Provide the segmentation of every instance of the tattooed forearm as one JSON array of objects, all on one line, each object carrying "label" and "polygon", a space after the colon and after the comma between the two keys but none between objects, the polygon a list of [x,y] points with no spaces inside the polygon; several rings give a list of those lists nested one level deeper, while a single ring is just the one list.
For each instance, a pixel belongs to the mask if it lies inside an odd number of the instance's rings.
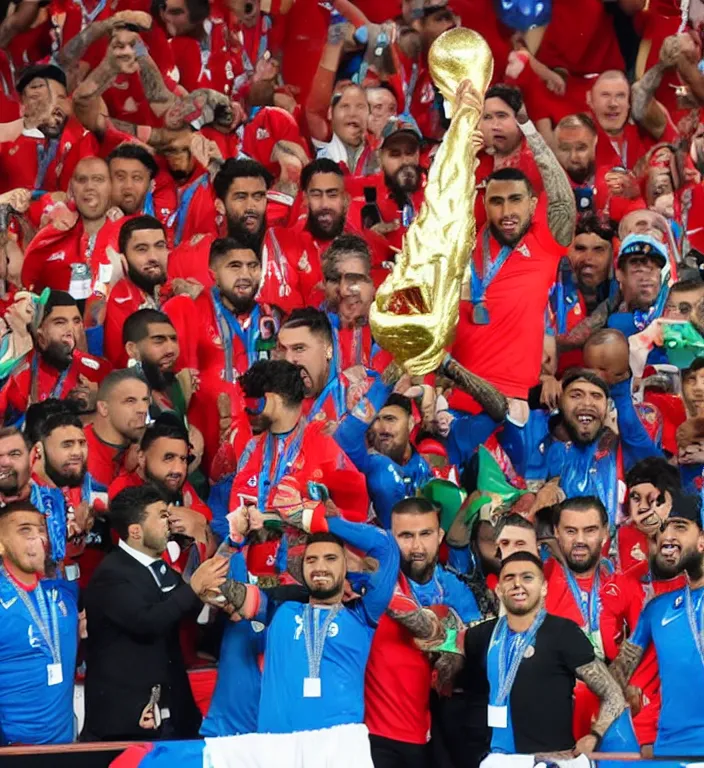
[{"label": "tattooed forearm", "polygon": [[163,106],[172,104],[175,100],[175,96],[168,90],[159,70],[152,58],[147,55],[138,58],[141,79],[146,98],[152,108],[156,105]]},{"label": "tattooed forearm", "polygon": [[93,43],[109,31],[113,25],[112,21],[108,20],[106,21],[94,22],[86,27],[83,31],[74,37],[61,48],[57,56],[57,61],[59,65],[65,68],[78,63],[85,52]]},{"label": "tattooed forearm", "polygon": [[545,189],[548,201],[547,214],[549,227],[554,238],[560,245],[567,247],[572,242],[576,220],[576,209],[574,195],[567,176],[565,172],[541,135],[534,129],[526,133],[526,140],[532,152],[540,173]]},{"label": "tattooed forearm", "polygon": [[404,612],[388,610],[389,616],[398,622],[408,630],[413,637],[425,641],[435,641],[442,642],[445,635],[443,626],[438,617],[431,611],[427,609],[420,609],[415,611]]},{"label": "tattooed forearm", "polygon": [[625,691],[631,676],[637,667],[643,655],[643,649],[627,640],[625,640],[622,644],[617,657],[608,668],[611,675],[623,691]]},{"label": "tattooed forearm", "polygon": [[107,56],[80,84],[76,89],[73,95],[74,103],[79,102],[86,102],[101,96],[103,92],[107,90],[113,82],[119,71]]},{"label": "tattooed forearm", "polygon": [[110,118],[110,121],[115,128],[120,131],[131,136],[137,136],[139,127],[135,124],[113,118]]},{"label": "tattooed forearm", "polygon": [[508,402],[505,396],[492,385],[485,380],[470,372],[454,359],[448,355],[441,365],[440,372],[449,377],[459,389],[471,395],[482,407],[489,416],[496,421],[503,421],[508,411]]},{"label": "tattooed forearm", "polygon": [[608,300],[598,305],[593,312],[567,333],[556,337],[557,348],[558,354],[575,349],[579,349],[583,347],[587,340],[593,332],[602,328],[606,325],[610,312],[610,306]]},{"label": "tattooed forearm", "polygon": [[632,100],[631,113],[635,122],[640,122],[645,118],[648,105],[653,98],[656,91],[660,85],[665,71],[664,65],[660,62],[658,62],[644,74],[642,78],[632,86]]},{"label": "tattooed forearm", "polygon": [[584,681],[588,688],[600,698],[601,704],[598,716],[592,728],[593,732],[602,737],[610,726],[627,707],[623,692],[602,661],[595,659],[594,661],[576,669],[577,676]]}]

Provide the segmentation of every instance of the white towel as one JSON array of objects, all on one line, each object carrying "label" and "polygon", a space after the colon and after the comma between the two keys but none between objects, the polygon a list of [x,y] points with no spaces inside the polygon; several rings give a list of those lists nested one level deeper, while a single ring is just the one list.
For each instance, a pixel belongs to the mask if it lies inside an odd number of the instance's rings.
[{"label": "white towel", "polygon": [[[542,761],[536,761],[535,757],[531,755],[509,755],[496,753],[488,756],[481,763],[480,768],[535,768],[539,768],[546,764]],[[590,768],[591,763],[585,755],[580,755],[579,757],[571,759],[563,759],[551,761],[561,768]]]},{"label": "white towel", "polygon": [[249,734],[238,736],[207,738],[203,755],[203,768],[373,768],[367,728],[362,724],[349,724],[313,731],[306,731],[289,734]]}]

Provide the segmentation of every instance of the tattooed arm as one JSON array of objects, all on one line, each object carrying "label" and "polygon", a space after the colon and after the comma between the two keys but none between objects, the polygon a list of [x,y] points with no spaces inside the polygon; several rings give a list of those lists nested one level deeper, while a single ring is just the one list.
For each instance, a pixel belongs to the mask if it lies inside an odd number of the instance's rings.
[{"label": "tattooed arm", "polygon": [[620,292],[615,297],[603,301],[588,316],[572,329],[566,333],[556,337],[558,354],[571,350],[582,348],[592,333],[606,326],[609,316],[614,312],[620,302]]},{"label": "tattooed arm", "polygon": [[137,57],[142,85],[148,102],[152,110],[157,117],[161,117],[168,108],[173,104],[176,99],[175,95],[168,89],[159,69],[153,60],[148,54],[145,48],[144,52],[138,50]]},{"label": "tattooed arm", "polygon": [[23,0],[15,8],[14,12],[6,16],[0,27],[0,48],[5,48],[15,36],[29,29],[36,20],[39,13],[40,6],[38,0]]},{"label": "tattooed arm", "polygon": [[640,662],[644,652],[643,648],[625,639],[621,646],[618,655],[609,667],[609,671],[611,675],[620,687],[622,691],[626,691],[630,678]]},{"label": "tattooed arm", "polygon": [[553,153],[528,117],[523,104],[516,117],[537,165],[544,185],[547,197],[547,217],[550,230],[555,240],[564,247],[569,246],[573,239],[576,220],[576,208],[574,194],[566,174]]},{"label": "tattooed arm", "polygon": [[646,72],[640,80],[633,85],[632,92],[632,103],[631,112],[634,120],[646,130],[653,138],[658,139],[663,135],[667,124],[667,115],[661,106],[654,98],[655,94],[661,83],[667,67],[663,62],[658,62]]},{"label": "tattooed arm", "polygon": [[591,691],[599,697],[601,704],[598,716],[592,727],[592,734],[601,738],[616,719],[628,708],[622,691],[619,685],[601,660],[595,660],[576,669],[576,674],[587,686]]}]

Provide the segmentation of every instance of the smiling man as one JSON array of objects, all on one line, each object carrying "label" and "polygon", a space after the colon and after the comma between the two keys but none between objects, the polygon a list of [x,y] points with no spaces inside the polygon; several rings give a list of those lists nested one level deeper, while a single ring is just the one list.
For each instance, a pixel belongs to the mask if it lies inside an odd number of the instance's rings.
[{"label": "smiling man", "polygon": [[[626,470],[638,461],[653,456],[662,456],[662,452],[652,440],[638,416],[631,397],[631,380],[627,369],[610,387],[599,375],[587,369],[573,369],[562,379],[562,395],[560,401],[560,418],[539,446],[538,455],[543,458],[539,468],[531,469],[529,480],[549,478],[549,483],[559,486],[568,498],[589,494],[597,497],[607,510],[609,523],[615,525],[622,494],[620,487],[620,454]],[[606,426],[609,396],[613,400],[617,413],[618,435]]]},{"label": "smiling man", "polygon": [[655,756],[704,755],[704,718],[699,702],[704,681],[704,667],[702,663],[701,616],[704,597],[704,537],[702,533],[701,502],[698,496],[686,496],[675,494],[669,515],[655,537],[654,568],[663,579],[686,573],[689,583],[685,586],[652,599],[644,606],[634,633],[622,644],[619,654],[610,667],[612,674],[625,690],[646,651],[653,645],[658,658],[662,701],[657,733],[653,749]]}]

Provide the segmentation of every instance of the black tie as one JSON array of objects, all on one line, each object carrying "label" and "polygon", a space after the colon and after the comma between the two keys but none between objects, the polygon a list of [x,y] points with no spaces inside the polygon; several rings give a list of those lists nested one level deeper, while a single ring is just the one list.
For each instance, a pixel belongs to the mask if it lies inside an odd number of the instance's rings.
[{"label": "black tie", "polygon": [[162,560],[154,562],[149,566],[153,573],[159,586],[163,592],[169,592],[181,583],[181,575]]}]

